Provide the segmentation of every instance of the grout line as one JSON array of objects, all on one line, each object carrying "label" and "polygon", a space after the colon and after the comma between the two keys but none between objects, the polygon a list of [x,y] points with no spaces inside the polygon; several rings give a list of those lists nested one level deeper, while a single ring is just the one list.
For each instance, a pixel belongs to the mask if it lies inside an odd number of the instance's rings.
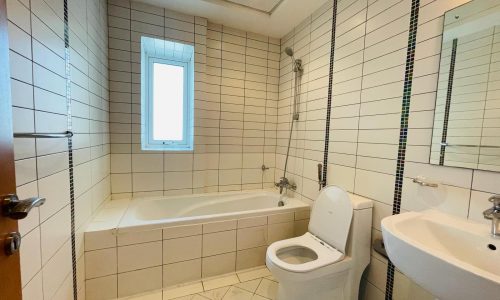
[{"label": "grout line", "polygon": [[[361,80],[360,87],[359,105],[357,118],[358,118],[357,126],[356,149],[354,154],[355,156],[355,160],[353,168],[354,168],[354,175],[352,184],[353,184],[352,192],[354,193],[356,189],[356,178],[358,171],[358,152],[360,143],[359,138],[361,114],[362,101],[361,97],[361,93],[363,90],[363,80]],[[366,4],[365,23],[364,21],[365,27],[365,32],[363,40],[363,49],[360,51],[363,51],[362,58],[362,64],[361,69],[362,78],[367,75],[364,74],[366,46],[366,30],[368,14],[368,9],[369,5],[367,0]],[[372,73],[375,74],[376,72]]]}]

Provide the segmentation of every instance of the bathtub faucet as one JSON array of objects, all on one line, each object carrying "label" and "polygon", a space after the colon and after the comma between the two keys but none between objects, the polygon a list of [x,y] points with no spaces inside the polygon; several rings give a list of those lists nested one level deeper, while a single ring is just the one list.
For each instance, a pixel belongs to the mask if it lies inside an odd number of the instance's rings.
[{"label": "bathtub faucet", "polygon": [[279,187],[280,193],[281,195],[283,191],[283,189],[290,189],[295,191],[297,187],[296,184],[292,183],[290,183],[288,179],[285,177],[281,177],[279,182],[275,183],[275,186],[278,187]]}]

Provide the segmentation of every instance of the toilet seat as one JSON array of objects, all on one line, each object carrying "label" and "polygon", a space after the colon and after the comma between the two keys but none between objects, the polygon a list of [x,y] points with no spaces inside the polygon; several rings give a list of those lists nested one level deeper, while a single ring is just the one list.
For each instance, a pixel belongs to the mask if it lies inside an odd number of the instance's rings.
[{"label": "toilet seat", "polygon": [[[298,273],[309,272],[322,267],[335,263],[344,259],[344,254],[325,243],[321,240],[308,232],[307,233],[299,237],[289,239],[276,242],[270,245],[267,250],[267,256],[275,265],[285,270]],[[277,253],[281,250],[290,247],[299,247],[308,248],[316,253],[317,259],[300,264],[294,264],[288,263],[280,259]]]}]

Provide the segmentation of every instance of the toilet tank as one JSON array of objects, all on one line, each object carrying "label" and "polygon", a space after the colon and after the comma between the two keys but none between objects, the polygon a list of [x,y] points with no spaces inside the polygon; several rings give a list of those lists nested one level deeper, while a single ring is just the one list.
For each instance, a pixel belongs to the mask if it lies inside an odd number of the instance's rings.
[{"label": "toilet tank", "polygon": [[372,212],[373,204],[372,200],[366,198],[358,195],[348,193],[353,205],[353,216],[349,233],[347,244],[346,254],[356,260],[357,263],[366,264],[370,263],[371,244],[372,222]]}]

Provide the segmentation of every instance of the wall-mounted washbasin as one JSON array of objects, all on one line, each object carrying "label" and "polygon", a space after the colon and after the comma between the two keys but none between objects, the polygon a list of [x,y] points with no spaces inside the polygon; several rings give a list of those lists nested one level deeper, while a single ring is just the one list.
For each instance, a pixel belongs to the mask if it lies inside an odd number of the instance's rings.
[{"label": "wall-mounted washbasin", "polygon": [[475,223],[435,211],[427,211],[423,212],[409,212],[384,218],[382,222],[382,229],[386,250],[391,261],[401,272],[441,300],[496,299],[500,299],[500,240],[493,238],[490,234],[490,227],[487,225]]}]

